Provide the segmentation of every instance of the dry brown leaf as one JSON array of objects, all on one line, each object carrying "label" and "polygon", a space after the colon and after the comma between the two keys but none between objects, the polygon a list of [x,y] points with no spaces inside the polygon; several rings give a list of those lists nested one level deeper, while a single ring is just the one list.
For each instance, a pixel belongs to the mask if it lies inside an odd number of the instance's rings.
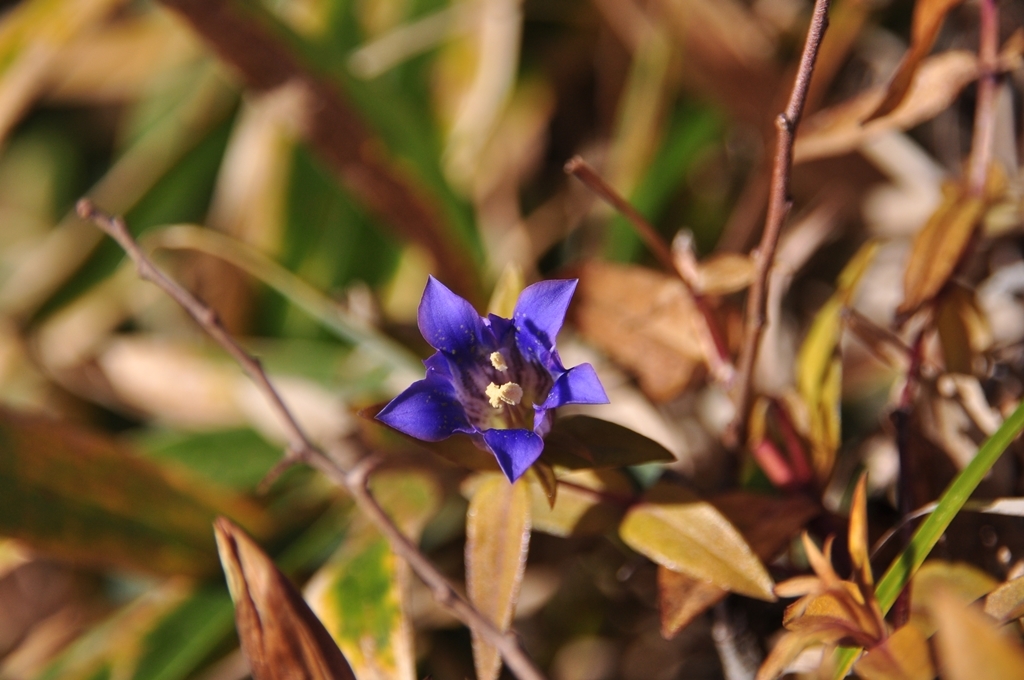
[{"label": "dry brown leaf", "polygon": [[968,51],[948,51],[927,59],[922,62],[902,103],[888,115],[863,122],[864,118],[877,107],[883,96],[882,88],[875,88],[864,91],[850,99],[818,113],[802,124],[794,148],[794,164],[849,153],[879,135],[896,130],[908,129],[932,118],[949,107],[963,88],[975,80],[980,74],[977,56]]},{"label": "dry brown leaf", "polygon": [[959,4],[963,0],[917,0],[913,15],[910,46],[888,86],[885,97],[869,117],[869,121],[890,113],[903,101],[910,87],[919,65],[924,58],[929,53],[948,12]]},{"label": "dry brown leaf", "polygon": [[[801,496],[778,498],[736,490],[709,500],[739,531],[758,557],[765,562],[774,558],[809,520],[820,512],[820,507],[808,498]],[[667,639],[672,637],[699,615],[725,597],[727,591],[710,583],[660,566],[658,572],[659,602],[662,635]]]},{"label": "dry brown leaf", "polygon": [[586,339],[606,352],[616,361],[636,375],[644,392],[654,400],[661,401],[672,398],[688,385],[705,357],[699,340],[703,332],[700,315],[683,283],[676,278],[639,267],[597,262],[592,262],[583,266],[579,273],[580,282],[576,292],[577,301],[573,309],[575,323]]},{"label": "dry brown leaf", "polygon": [[942,203],[915,238],[904,275],[904,299],[897,311],[898,316],[905,318],[936,296],[952,275],[961,259],[983,215],[985,203],[981,197],[971,196],[957,186],[947,191]]},{"label": "dry brown leaf", "polygon": [[864,680],[930,680],[936,676],[927,641],[915,625],[905,625],[879,644],[869,650],[855,665],[855,673]]},{"label": "dry brown leaf", "polygon": [[[530,537],[530,494],[528,481],[524,478],[512,485],[501,474],[486,475],[473,493],[467,514],[466,541],[465,553],[467,589],[471,602],[501,630],[507,630],[511,624],[524,573]],[[474,631],[473,638],[473,654],[478,680],[495,680],[501,669],[501,658],[497,649]]]},{"label": "dry brown leaf", "polygon": [[215,523],[214,528],[221,560],[235,607],[236,623],[243,652],[248,659],[254,680],[283,680],[295,678],[307,678],[311,680],[355,680],[355,676],[338,647],[295,588],[266,555],[242,530],[222,516]]},{"label": "dry brown leaf", "polygon": [[935,643],[941,676],[946,680],[972,680],[983,678],[988,680],[1024,678],[1024,649],[1001,634],[993,621],[976,609],[966,605],[954,595],[939,590],[933,597],[932,614],[938,626]]}]

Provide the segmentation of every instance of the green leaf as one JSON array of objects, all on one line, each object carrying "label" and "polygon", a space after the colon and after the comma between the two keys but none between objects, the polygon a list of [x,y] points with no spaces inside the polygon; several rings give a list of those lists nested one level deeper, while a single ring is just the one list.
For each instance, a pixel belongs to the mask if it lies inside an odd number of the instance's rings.
[{"label": "green leaf", "polygon": [[[1024,429],[1024,402],[1022,402],[991,437],[984,442],[976,455],[951,483],[939,500],[934,511],[920,525],[907,546],[893,562],[879,581],[875,591],[882,613],[887,613],[900,593],[920,567],[951,522],[1000,456]],[[860,652],[858,648],[841,648],[837,653],[835,678],[844,676]]]},{"label": "green leaf", "polygon": [[93,564],[112,565],[151,573],[200,575],[210,573],[216,566],[215,548],[209,526],[219,513],[229,513],[259,533],[266,534],[270,523],[263,511],[249,501],[171,474],[107,438],[72,425],[0,410],[0,534],[21,539],[37,550],[52,556]]},{"label": "green leaf", "polygon": [[[347,658],[360,680],[379,679],[415,680],[415,665],[410,622],[402,604],[409,577],[409,567],[392,552],[387,538],[364,515],[356,515],[344,540],[330,560],[311,580],[306,589],[307,600]],[[442,492],[431,477],[419,472],[396,471],[378,473],[372,480],[371,489],[376,499],[408,538],[416,541],[426,522],[439,508]]]},{"label": "green leaf", "polygon": [[556,419],[553,429],[546,438],[542,460],[551,465],[574,469],[594,469],[629,466],[655,462],[671,462],[676,458],[661,445],[638,433],[612,422],[581,415],[574,415]]},{"label": "green leaf", "polygon": [[739,532],[720,511],[685,488],[660,482],[647,493],[643,502],[630,509],[619,529],[620,536],[627,545],[667,568],[711,583],[725,590],[768,601],[774,601],[773,582],[761,562]]},{"label": "green leaf", "polygon": [[253,490],[273,466],[280,461],[283,454],[281,448],[271,444],[251,429],[236,429],[213,432],[185,433],[164,430],[148,432],[137,440],[141,453],[157,461],[166,460],[173,461],[186,467],[200,476],[216,484],[241,491]]}]

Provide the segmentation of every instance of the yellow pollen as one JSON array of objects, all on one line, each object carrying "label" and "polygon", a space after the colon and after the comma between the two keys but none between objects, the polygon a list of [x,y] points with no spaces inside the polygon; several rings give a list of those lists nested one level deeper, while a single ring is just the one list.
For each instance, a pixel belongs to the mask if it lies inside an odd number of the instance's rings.
[{"label": "yellow pollen", "polygon": [[510,382],[499,386],[492,382],[488,386],[485,391],[490,403],[493,408],[501,408],[502,402],[514,406],[519,404],[523,396],[523,390],[518,384]]},{"label": "yellow pollen", "polygon": [[496,351],[490,354],[490,361],[493,367],[499,371],[503,372],[507,370],[508,366],[506,360],[500,352]]}]

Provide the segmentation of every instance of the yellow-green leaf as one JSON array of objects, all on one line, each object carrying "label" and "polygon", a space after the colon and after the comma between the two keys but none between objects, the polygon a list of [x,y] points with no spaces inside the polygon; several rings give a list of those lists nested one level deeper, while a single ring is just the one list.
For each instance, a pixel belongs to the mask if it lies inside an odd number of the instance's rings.
[{"label": "yellow-green leaf", "polygon": [[[467,515],[466,564],[467,589],[471,602],[500,629],[507,630],[511,624],[525,568],[530,536],[530,494],[528,482],[524,478],[511,485],[502,475],[488,475],[477,487],[471,498]],[[497,649],[473,632],[473,655],[478,680],[495,680],[501,668],[501,658]]]},{"label": "yellow-green leaf", "polygon": [[236,625],[243,652],[249,662],[254,680],[284,680],[292,678],[307,678],[311,680],[355,680],[355,675],[336,644],[291,583],[276,567],[271,559],[240,529],[224,518],[219,518],[214,525],[219,553],[235,608]]},{"label": "yellow-green leaf", "polygon": [[[360,680],[415,680],[415,663],[411,627],[405,604],[409,575],[408,566],[393,553],[386,537],[365,517],[357,513],[342,543],[327,564],[314,575],[306,589],[307,599],[349,661]],[[371,490],[379,503],[407,537],[416,542],[424,526],[440,505],[441,491],[435,481],[425,473],[410,471],[383,471],[372,477]]]},{"label": "yellow-green leaf", "polygon": [[825,479],[830,473],[840,438],[840,404],[842,373],[842,364],[837,352],[842,328],[841,313],[850,304],[862,277],[873,260],[878,247],[877,242],[868,242],[856,253],[840,274],[835,292],[818,313],[801,347],[797,361],[797,387],[808,411],[810,440],[815,472],[819,480]]},{"label": "yellow-green leaf", "polygon": [[620,536],[629,546],[665,567],[711,583],[722,589],[768,601],[774,601],[773,582],[761,562],[736,528],[720,511],[685,488],[667,483],[659,483],[649,491],[644,500],[630,510],[620,527]]},{"label": "yellow-green leaf", "polygon": [[525,285],[524,276],[521,267],[511,262],[503,270],[493,290],[488,306],[488,312],[507,319],[511,319],[519,296]]}]

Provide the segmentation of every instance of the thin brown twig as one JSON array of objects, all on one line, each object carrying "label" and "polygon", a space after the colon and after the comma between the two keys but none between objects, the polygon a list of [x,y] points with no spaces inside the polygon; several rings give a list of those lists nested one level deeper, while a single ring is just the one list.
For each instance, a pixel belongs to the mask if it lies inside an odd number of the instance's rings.
[{"label": "thin brown twig", "polygon": [[681,279],[703,319],[709,346],[708,358],[713,375],[721,382],[729,385],[735,373],[724,338],[712,311],[705,298],[693,285],[676,264],[672,251],[655,229],[638,210],[600,176],[598,172],[580,156],[574,156],[564,165],[564,171],[580,180],[586,187],[621,213],[634,228],[665,270],[676,275]]},{"label": "thin brown twig", "polygon": [[747,299],[746,316],[737,377],[733,387],[733,400],[736,412],[733,421],[725,434],[725,442],[731,449],[744,439],[743,433],[750,404],[752,375],[762,332],[765,322],[768,277],[773,263],[782,227],[792,205],[789,192],[795,134],[801,117],[816,59],[828,22],[829,0],[816,0],[812,18],[786,110],[776,118],[777,142],[772,174],[768,211],[761,240],[753,255],[756,266],[756,274]]},{"label": "thin brown twig", "polygon": [[995,127],[995,100],[999,66],[998,61],[999,13],[997,0],[980,0],[980,24],[979,57],[982,73],[977,86],[977,96],[971,154],[968,175],[968,187],[971,195],[984,196],[989,167],[991,163],[994,131]]},{"label": "thin brown twig", "polygon": [[525,652],[514,632],[503,632],[461,595],[418,548],[403,534],[374,498],[368,487],[369,476],[381,459],[372,455],[362,460],[350,470],[344,470],[309,439],[269,379],[259,360],[246,352],[242,347],[222,326],[215,312],[157,268],[131,235],[123,219],[106,214],[87,199],[81,199],[76,207],[79,216],[94,223],[120,245],[135,264],[140,278],[158,286],[185,310],[220,346],[224,348],[256,384],[283,421],[288,441],[287,451],[281,465],[275,467],[276,472],[290,464],[303,463],[318,470],[339,486],[347,490],[359,507],[387,538],[394,552],[408,563],[411,568],[431,590],[436,600],[466,625],[484,638],[497,649],[512,672],[521,680],[544,680],[544,676]]}]

